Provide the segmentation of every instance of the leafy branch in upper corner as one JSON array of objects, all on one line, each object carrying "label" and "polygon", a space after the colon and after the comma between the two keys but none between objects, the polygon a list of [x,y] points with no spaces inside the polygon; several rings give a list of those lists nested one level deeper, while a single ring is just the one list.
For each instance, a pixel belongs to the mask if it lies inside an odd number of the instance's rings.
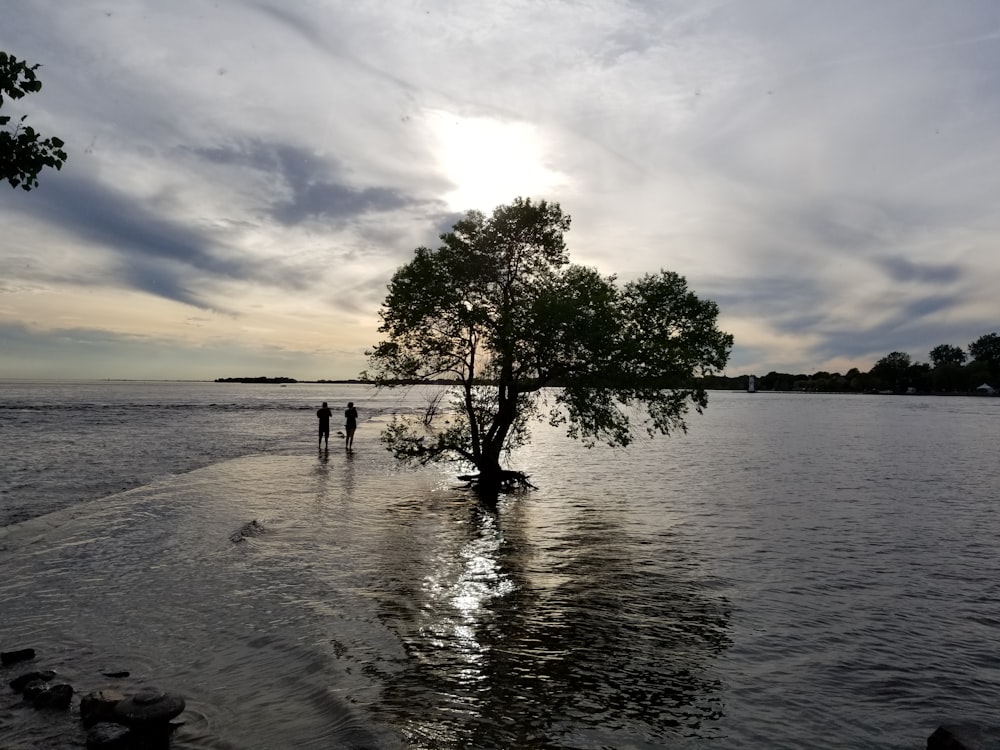
[{"label": "leafy branch in upper corner", "polygon": [[[38,175],[44,167],[52,167],[59,170],[68,157],[63,148],[65,142],[56,137],[43,138],[34,128],[26,124],[27,115],[22,115],[11,127],[12,116],[0,114],[0,181],[6,181],[14,188],[20,187],[27,192],[38,185]],[[39,65],[29,65],[6,52],[0,50],[0,108],[4,105],[6,99],[17,100],[30,93],[37,93],[42,86],[35,73]]]}]

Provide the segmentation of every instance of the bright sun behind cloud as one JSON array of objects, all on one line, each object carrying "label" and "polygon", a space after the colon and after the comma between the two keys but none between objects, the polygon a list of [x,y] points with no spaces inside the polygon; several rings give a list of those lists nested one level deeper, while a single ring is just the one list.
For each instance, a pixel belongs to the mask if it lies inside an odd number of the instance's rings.
[{"label": "bright sun behind cloud", "polygon": [[475,209],[486,212],[519,196],[559,200],[551,192],[567,182],[565,176],[546,167],[542,141],[536,128],[526,123],[508,122],[482,117],[464,117],[441,111],[433,111],[428,114],[429,123],[438,140],[438,157],[445,176],[455,185],[455,189],[445,196],[450,209],[457,211]]}]

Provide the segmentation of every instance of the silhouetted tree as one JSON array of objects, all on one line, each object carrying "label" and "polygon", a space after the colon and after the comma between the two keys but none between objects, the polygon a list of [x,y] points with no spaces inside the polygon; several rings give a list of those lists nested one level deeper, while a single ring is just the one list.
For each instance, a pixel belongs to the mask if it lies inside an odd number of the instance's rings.
[{"label": "silhouetted tree", "polygon": [[897,351],[889,354],[877,361],[870,372],[880,379],[884,387],[897,391],[901,391],[905,389],[908,380],[907,375],[912,362],[909,354]]},{"label": "silhouetted tree", "polygon": [[787,373],[780,373],[775,371],[771,371],[760,379],[759,390],[788,391],[794,390],[796,382],[806,379],[806,376]]},{"label": "silhouetted tree", "polygon": [[910,365],[906,372],[906,386],[920,392],[927,392],[932,389],[931,364],[917,362]]},{"label": "silhouetted tree", "polygon": [[931,362],[935,368],[945,365],[960,365],[964,364],[967,358],[965,351],[959,347],[947,344],[943,344],[935,347],[930,351],[929,356]]},{"label": "silhouetted tree", "polygon": [[693,295],[680,275],[664,271],[618,286],[613,277],[601,277],[595,270],[569,264],[564,239],[571,221],[555,203],[518,198],[511,204],[498,207],[490,217],[472,210],[441,238],[443,244],[435,250],[419,247],[413,259],[395,272],[380,313],[385,340],[368,353],[375,383],[386,385],[450,377],[456,379],[454,410],[441,430],[428,429],[418,420],[396,420],[383,432],[383,440],[397,457],[425,462],[453,458],[476,466],[480,488],[491,490],[518,474],[501,469],[501,458],[527,440],[529,419],[541,416],[538,397],[543,387],[552,385],[549,421],[566,425],[569,437],[624,447],[639,428],[650,435],[684,429],[689,405],[699,412],[707,405],[707,394],[697,378],[723,369],[734,339],[716,327],[718,305]]},{"label": "silhouetted tree", "polygon": [[954,392],[971,390],[968,382],[969,376],[968,369],[960,365],[949,363],[943,363],[933,368],[931,375],[932,388],[936,391]]},{"label": "silhouetted tree", "polygon": [[981,336],[970,344],[968,348],[970,355],[974,360],[985,364],[992,379],[996,381],[1000,372],[1000,336],[994,332]]}]

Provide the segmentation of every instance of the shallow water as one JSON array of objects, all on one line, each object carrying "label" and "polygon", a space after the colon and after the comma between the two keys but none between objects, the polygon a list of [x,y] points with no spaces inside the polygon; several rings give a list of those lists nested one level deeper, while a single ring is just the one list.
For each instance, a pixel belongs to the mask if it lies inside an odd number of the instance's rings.
[{"label": "shallow water", "polygon": [[[84,691],[109,683],[100,672],[126,668],[128,686],[151,683],[181,691],[189,700],[175,748],[361,747],[442,748],[502,747],[655,748],[665,747],[920,748],[938,723],[959,719],[990,721],[1000,693],[997,652],[999,620],[995,450],[999,430],[999,399],[714,394],[706,416],[692,418],[689,435],[641,442],[627,450],[586,449],[543,426],[515,461],[540,489],[505,500],[496,514],[479,509],[443,469],[402,470],[378,447],[376,423],[363,421],[353,455],[334,447],[324,457],[300,427],[319,387],[303,387],[292,398],[264,397],[276,444],[233,459],[222,444],[218,460],[93,501],[65,503],[60,510],[0,530],[0,647],[36,646],[39,662]],[[7,694],[0,702],[0,746],[18,748],[76,731],[70,719],[43,722]],[[369,417],[398,408],[383,395],[367,403]]]}]

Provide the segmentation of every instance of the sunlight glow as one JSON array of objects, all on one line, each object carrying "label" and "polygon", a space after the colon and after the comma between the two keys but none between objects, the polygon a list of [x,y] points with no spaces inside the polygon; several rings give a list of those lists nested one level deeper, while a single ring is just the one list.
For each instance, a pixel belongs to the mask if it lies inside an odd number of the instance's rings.
[{"label": "sunlight glow", "polygon": [[546,166],[542,139],[534,126],[521,122],[509,122],[483,117],[463,117],[443,111],[433,111],[428,114],[428,121],[439,142],[439,161],[445,175],[456,187],[445,196],[451,210],[462,211],[474,209],[489,212],[498,205],[508,203],[518,196],[555,199],[550,193],[566,183],[566,176]]}]

